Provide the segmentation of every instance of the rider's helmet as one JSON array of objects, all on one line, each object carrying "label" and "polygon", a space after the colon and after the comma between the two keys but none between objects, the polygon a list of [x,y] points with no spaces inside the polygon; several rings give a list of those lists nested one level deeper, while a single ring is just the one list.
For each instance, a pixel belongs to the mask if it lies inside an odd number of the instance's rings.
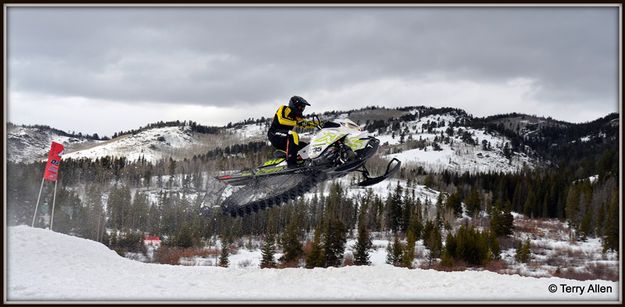
[{"label": "rider's helmet", "polygon": [[306,106],[310,106],[310,104],[303,98],[299,96],[295,96],[291,97],[289,102],[289,106],[297,116],[302,116],[304,110]]}]

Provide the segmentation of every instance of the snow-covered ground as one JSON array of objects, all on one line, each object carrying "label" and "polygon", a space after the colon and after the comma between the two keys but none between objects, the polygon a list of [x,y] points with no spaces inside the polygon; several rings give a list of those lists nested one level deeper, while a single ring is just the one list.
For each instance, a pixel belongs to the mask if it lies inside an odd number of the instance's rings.
[{"label": "snow-covered ground", "polygon": [[[432,270],[398,268],[384,264],[360,267],[354,266],[336,268],[242,269],[233,267],[225,268],[210,266],[178,266],[142,263],[124,258],[97,242],[21,225],[8,228],[6,284],[6,298],[9,302],[22,301],[160,300],[233,301],[263,300],[290,301],[314,300],[353,301],[453,301],[494,300],[503,302],[518,301],[547,301],[556,300],[579,301],[616,301],[620,299],[620,288],[619,283],[599,280],[580,281],[557,278],[539,278],[505,275],[484,271],[444,272]],[[603,287],[608,293],[588,292],[591,285],[593,289]],[[566,292],[567,289],[584,290],[584,292]]]},{"label": "snow-covered ground", "polygon": [[503,272],[528,276],[540,277],[557,275],[557,270],[566,275],[577,275],[578,279],[587,276],[618,276],[619,268],[619,262],[617,253],[613,251],[603,252],[602,241],[598,238],[589,238],[585,240],[571,240],[575,233],[566,223],[555,219],[530,219],[520,214],[515,214],[514,220],[515,230],[515,237],[521,240],[530,239],[531,258],[528,263],[518,263],[515,259],[515,248],[510,248],[502,251],[502,259],[508,264],[508,268],[499,271]]}]

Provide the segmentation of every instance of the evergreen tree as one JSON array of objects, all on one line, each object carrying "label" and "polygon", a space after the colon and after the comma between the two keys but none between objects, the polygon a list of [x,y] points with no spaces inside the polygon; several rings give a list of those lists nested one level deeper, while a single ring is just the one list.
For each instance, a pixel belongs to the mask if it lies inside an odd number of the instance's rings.
[{"label": "evergreen tree", "polygon": [[314,233],[314,238],[312,244],[312,248],[310,253],[306,259],[306,268],[322,267],[326,267],[325,261],[325,257],[323,247],[321,243],[321,228],[317,227]]},{"label": "evergreen tree", "polygon": [[[84,224],[85,216],[85,210],[81,200],[77,193],[65,188],[60,188],[57,195],[56,204],[54,210],[53,231],[69,234],[70,233],[78,233],[82,235],[87,236],[89,232],[89,228]],[[50,199],[49,206],[43,206],[48,208],[48,212],[52,213],[52,202]],[[49,220],[46,226],[50,226],[51,219]]]},{"label": "evergreen tree", "polygon": [[530,259],[531,255],[530,246],[530,242],[528,238],[525,242],[521,242],[517,245],[515,257],[516,261],[524,263],[527,263]]},{"label": "evergreen tree", "polygon": [[409,228],[406,238],[407,242],[404,252],[403,250],[402,261],[402,267],[413,268],[412,263],[415,257],[415,251],[416,237],[413,230]]},{"label": "evergreen tree", "polygon": [[146,194],[138,191],[135,194],[130,210],[130,219],[129,226],[133,229],[138,229],[145,230],[147,225],[147,219],[149,208],[149,204],[148,199]]},{"label": "evergreen tree", "polygon": [[260,268],[275,268],[276,264],[274,260],[275,251],[273,234],[269,234],[266,238],[263,247],[261,251],[262,259],[261,258]]},{"label": "evergreen tree", "polygon": [[415,212],[411,215],[409,223],[409,227],[408,230],[412,230],[414,234],[414,235],[417,240],[422,237],[423,228],[422,219],[423,221],[422,210],[421,200],[417,199],[415,207]]},{"label": "evergreen tree", "polygon": [[281,243],[284,253],[284,262],[288,263],[297,260],[302,256],[303,252],[302,245],[300,241],[300,235],[301,228],[299,220],[296,216],[293,216],[281,238]]},{"label": "evergreen tree", "polygon": [[118,242],[118,236],[117,231],[113,231],[110,236],[110,240],[107,241],[109,247],[117,246]]},{"label": "evergreen tree", "polygon": [[460,217],[462,214],[462,207],[460,191],[457,191],[453,193],[447,198],[446,204],[446,208],[449,210],[453,210],[454,213],[456,217]]},{"label": "evergreen tree", "polygon": [[435,224],[438,226],[442,225],[442,216],[444,208],[443,199],[444,201],[443,193],[439,193],[437,199],[436,206],[435,204],[436,211]]},{"label": "evergreen tree", "polygon": [[609,250],[618,251],[620,242],[619,237],[620,232],[619,225],[619,211],[618,190],[613,190],[611,199],[608,208],[608,214],[606,220],[604,231],[603,249],[605,251]]},{"label": "evergreen tree", "polygon": [[394,252],[393,244],[394,246],[394,240],[393,242],[389,241],[387,244],[386,251],[386,262],[387,264],[391,264],[395,263],[394,255],[393,250]]},{"label": "evergreen tree", "polygon": [[499,242],[496,235],[491,231],[489,231],[487,235],[490,254],[491,254],[489,258],[495,260],[497,260],[501,258],[500,254],[501,252]]},{"label": "evergreen tree", "polygon": [[473,227],[462,225],[455,235],[449,233],[446,239],[445,252],[455,260],[461,260],[473,265],[481,265],[488,261],[493,257],[493,253],[489,247],[489,234],[475,230]]},{"label": "evergreen tree", "polygon": [[535,209],[534,209],[538,202],[538,200],[536,196],[536,193],[534,189],[530,187],[528,190],[528,194],[526,200],[524,204],[523,211],[524,214],[529,217],[533,217],[534,215]]},{"label": "evergreen tree", "polygon": [[159,205],[160,201],[159,203],[153,204],[149,207],[146,225],[146,229],[145,230],[149,233],[154,233],[158,232],[161,228],[161,210]]},{"label": "evergreen tree", "polygon": [[172,157],[169,158],[168,169],[168,174],[171,176],[170,181],[171,183],[174,178],[172,177],[175,175],[176,165],[177,164],[175,160],[172,159]]},{"label": "evergreen tree", "polygon": [[567,195],[565,209],[566,218],[568,222],[571,227],[577,229],[579,222],[578,215],[580,210],[579,206],[580,198],[580,192],[576,184],[572,184],[569,188]]},{"label": "evergreen tree", "polygon": [[184,224],[181,228],[177,234],[175,238],[175,246],[185,248],[189,248],[193,246],[194,245],[193,238],[194,236],[192,232],[191,228],[189,224]]},{"label": "evergreen tree", "polygon": [[586,209],[580,224],[579,229],[579,235],[582,241],[585,241],[587,238],[591,233],[591,226],[592,218],[590,205],[589,203]]},{"label": "evergreen tree", "polygon": [[479,196],[478,190],[475,188],[473,188],[466,199],[464,200],[469,216],[475,217],[479,212],[481,208],[480,207],[481,202]]},{"label": "evergreen tree", "polygon": [[129,226],[128,223],[128,219],[131,203],[131,199],[130,190],[127,186],[119,187],[115,186],[109,194],[109,197],[107,201],[107,206],[109,213],[109,220],[112,228],[119,229],[125,229]]},{"label": "evergreen tree", "polygon": [[447,251],[447,249],[443,249],[442,253],[441,254],[441,260],[440,265],[444,267],[451,267],[454,265],[454,261],[453,257],[451,257]]},{"label": "evergreen tree", "polygon": [[400,242],[399,237],[397,233],[395,233],[393,242],[388,244],[387,247],[387,258],[386,263],[396,266],[401,266],[404,248],[403,244]]},{"label": "evergreen tree", "polygon": [[491,215],[490,228],[496,236],[508,236],[512,234],[514,226],[513,224],[514,218],[511,213],[511,204],[508,202],[504,205],[498,200],[495,204],[491,209]]},{"label": "evergreen tree", "polygon": [[218,265],[222,267],[228,267],[229,263],[229,259],[228,258],[229,254],[228,249],[228,243],[226,239],[222,237],[221,246],[221,251]]},{"label": "evergreen tree", "polygon": [[88,227],[88,233],[86,237],[90,238],[96,241],[99,241],[105,229],[105,221],[104,217],[105,213],[102,203],[102,193],[100,189],[97,185],[92,185],[87,187],[86,203],[87,217],[85,226]]},{"label": "evergreen tree", "polygon": [[371,239],[367,227],[366,218],[367,216],[366,211],[366,204],[361,210],[359,218],[358,229],[358,234],[356,243],[353,247],[354,251],[354,265],[370,265],[369,255],[369,251],[372,247]]},{"label": "evergreen tree", "polygon": [[402,193],[402,189],[401,184],[397,183],[396,187],[391,195],[387,199],[386,205],[387,215],[387,228],[394,232],[399,231],[402,224],[402,214],[403,210]]},{"label": "evergreen tree", "polygon": [[442,250],[442,242],[441,235],[439,227],[435,225],[432,221],[428,220],[424,227],[424,244],[430,251],[428,257],[430,266],[433,259],[439,257]]},{"label": "evergreen tree", "polygon": [[[401,228],[402,232],[406,232],[410,226],[411,218],[414,214],[416,205],[414,197],[414,189],[411,194],[407,188],[404,193],[403,206],[403,212],[401,220]],[[410,187],[410,179],[408,185]]]},{"label": "evergreen tree", "polygon": [[509,142],[506,142],[504,145],[503,152],[504,156],[511,162],[512,154],[513,153],[509,145]]},{"label": "evergreen tree", "polygon": [[340,266],[342,263],[348,229],[343,220],[348,218],[349,214],[344,213],[343,209],[347,207],[351,207],[351,204],[343,199],[343,190],[339,184],[333,184],[330,189],[330,193],[327,199],[323,219],[323,233],[324,235],[322,239],[326,266]]},{"label": "evergreen tree", "polygon": [[323,243],[325,258],[325,262],[326,266],[333,266],[337,267],[341,265],[345,248],[347,230],[343,222],[338,219],[334,217],[330,217],[327,223],[326,230],[324,238]]},{"label": "evergreen tree", "polygon": [[604,232],[605,230],[606,225],[607,215],[606,203],[602,203],[599,209],[599,211],[597,215],[597,219],[596,226],[597,224],[596,230],[598,238],[599,237],[604,238],[605,234]]},{"label": "evergreen tree", "polygon": [[269,268],[276,268],[276,263],[274,259],[274,255],[276,254],[275,246],[274,245],[275,241],[274,232],[274,222],[272,212],[268,212],[268,218],[267,223],[265,231],[265,242],[263,243],[263,247],[261,251],[262,258],[260,262],[260,269]]},{"label": "evergreen tree", "polygon": [[424,185],[429,188],[435,188],[434,183],[435,182],[434,179],[433,175],[430,173],[428,173],[425,178],[424,181]]},{"label": "evergreen tree", "polygon": [[371,209],[369,210],[371,218],[369,220],[371,226],[373,231],[381,231],[383,228],[384,223],[385,225],[384,218],[384,203],[380,197],[381,196],[375,195],[373,198]]}]

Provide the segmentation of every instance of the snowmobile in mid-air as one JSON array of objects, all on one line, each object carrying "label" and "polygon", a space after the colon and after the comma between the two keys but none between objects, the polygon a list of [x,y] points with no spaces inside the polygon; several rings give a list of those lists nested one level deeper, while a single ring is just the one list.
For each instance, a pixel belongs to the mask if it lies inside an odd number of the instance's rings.
[{"label": "snowmobile in mid-air", "polygon": [[322,123],[317,119],[317,131],[311,139],[309,144],[298,151],[298,165],[294,167],[287,167],[285,151],[276,151],[273,159],[256,168],[244,170],[215,177],[220,181],[228,185],[231,193],[221,202],[222,212],[235,217],[253,213],[295,199],[311,189],[318,183],[325,180],[341,177],[351,172],[361,172],[364,179],[357,184],[361,186],[368,186],[381,182],[396,173],[400,168],[401,162],[394,158],[388,163],[385,173],[378,177],[371,177],[364,163],[377,152],[380,141],[362,129],[354,122],[345,118]]}]

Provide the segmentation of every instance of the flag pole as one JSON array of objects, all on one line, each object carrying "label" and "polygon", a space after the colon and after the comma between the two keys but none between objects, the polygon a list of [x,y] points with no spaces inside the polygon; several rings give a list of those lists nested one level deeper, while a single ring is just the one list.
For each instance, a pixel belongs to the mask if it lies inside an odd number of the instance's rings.
[{"label": "flag pole", "polygon": [[33,215],[32,223],[31,227],[34,227],[35,219],[38,208],[39,200],[40,202],[40,197],[41,195],[44,182],[44,178],[42,178],[41,186],[40,189],[39,194],[37,200],[35,211]]},{"label": "flag pole", "polygon": [[53,202],[52,210],[51,215],[50,230],[52,230],[54,215],[55,201],[57,186],[58,180],[56,180],[55,183],[54,191]]},{"label": "flag pole", "polygon": [[96,231],[95,240],[99,242],[99,238],[100,226],[100,216],[98,215],[97,227]]}]

